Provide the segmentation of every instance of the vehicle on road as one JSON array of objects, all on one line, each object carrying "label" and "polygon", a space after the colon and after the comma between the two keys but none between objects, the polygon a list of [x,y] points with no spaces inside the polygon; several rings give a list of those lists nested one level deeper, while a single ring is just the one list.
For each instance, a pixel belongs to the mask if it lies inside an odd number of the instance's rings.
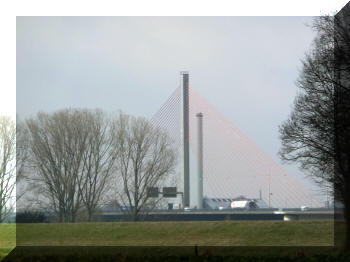
[{"label": "vehicle on road", "polygon": [[282,210],[284,209],[280,208],[279,207],[278,211],[275,211],[272,213],[277,214],[285,214],[286,212]]},{"label": "vehicle on road", "polygon": [[301,206],[301,211],[309,211],[310,209],[310,207],[306,206]]}]

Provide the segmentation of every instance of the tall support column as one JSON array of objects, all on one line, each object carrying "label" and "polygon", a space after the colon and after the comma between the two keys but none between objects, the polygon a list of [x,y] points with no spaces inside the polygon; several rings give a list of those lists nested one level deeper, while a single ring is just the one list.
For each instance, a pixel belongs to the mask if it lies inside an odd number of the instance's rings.
[{"label": "tall support column", "polygon": [[202,125],[203,114],[201,113],[196,114],[197,120],[198,144],[197,142],[198,150],[198,190],[197,201],[198,201],[197,205],[198,209],[202,209],[203,207],[203,123]]},{"label": "tall support column", "polygon": [[181,95],[181,124],[180,122],[181,130],[181,183],[183,194],[183,207],[190,207],[190,187],[189,164],[189,74],[187,71],[183,71],[180,73]]}]

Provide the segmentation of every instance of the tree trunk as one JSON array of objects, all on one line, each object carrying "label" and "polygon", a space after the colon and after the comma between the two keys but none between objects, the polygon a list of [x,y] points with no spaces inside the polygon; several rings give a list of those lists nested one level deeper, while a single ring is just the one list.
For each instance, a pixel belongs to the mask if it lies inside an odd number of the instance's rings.
[{"label": "tree trunk", "polygon": [[132,218],[134,222],[136,222],[138,217],[138,215],[136,210],[135,208],[132,212]]},{"label": "tree trunk", "polygon": [[88,222],[92,222],[92,213],[93,213],[91,209],[88,209]]}]

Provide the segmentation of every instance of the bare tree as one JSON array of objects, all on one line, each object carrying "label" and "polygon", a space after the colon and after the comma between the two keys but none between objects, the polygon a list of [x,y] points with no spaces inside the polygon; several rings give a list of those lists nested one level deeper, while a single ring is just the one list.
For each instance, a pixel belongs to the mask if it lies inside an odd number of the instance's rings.
[{"label": "bare tree", "polygon": [[137,118],[125,115],[120,113],[118,117],[113,123],[111,133],[114,139],[114,145],[119,151],[116,161],[115,160],[118,174],[121,178],[122,186],[119,196],[120,202],[129,207],[126,211],[131,215],[133,220],[136,221],[141,213],[145,211],[154,208],[155,203],[154,199],[150,199],[147,193],[149,188],[159,186],[174,170],[176,158],[175,151],[173,150],[171,142],[167,134],[154,127],[146,120],[142,118]]},{"label": "bare tree", "polygon": [[25,175],[25,167],[28,157],[28,142],[27,138],[28,134],[23,122],[21,122],[17,115],[16,126],[16,180],[18,181],[22,179]]},{"label": "bare tree", "polygon": [[[314,25],[317,35],[313,42],[312,50],[306,55],[297,83],[300,91],[295,100],[293,111],[287,120],[280,127],[282,146],[280,153],[283,160],[296,162],[300,163],[301,168],[308,170],[311,177],[317,182],[321,184],[326,182],[332,191],[334,185],[335,199],[343,203],[345,207],[345,217],[348,225],[350,221],[350,153],[350,125],[350,32],[350,6],[348,5],[342,12],[334,17],[328,16],[323,16],[316,19]],[[346,247],[350,249],[350,227],[348,226]]]},{"label": "bare tree", "polygon": [[52,114],[40,113],[35,117],[26,121],[29,135],[30,157],[31,164],[33,168],[30,180],[39,193],[39,197],[52,209],[57,216],[60,222],[74,222],[78,211],[82,205],[81,195],[78,189],[83,179],[83,169],[84,155],[87,145],[89,134],[89,130],[85,127],[88,120],[88,112],[81,110],[63,110]]},{"label": "bare tree", "polygon": [[335,88],[335,121],[334,129],[335,159],[334,186],[336,199],[344,204],[344,215],[346,222],[346,236],[345,249],[350,250],[350,2],[335,16],[334,23],[334,62]]},{"label": "bare tree", "polygon": [[[327,69],[332,68],[334,63],[333,52],[333,35],[320,31],[313,43],[313,50],[306,55],[297,83],[300,91],[295,99],[293,111],[287,120],[280,126],[280,130],[282,145],[280,152],[282,159],[288,161],[298,161],[303,169],[309,170],[311,176],[317,183],[321,183],[326,180],[330,185],[333,180],[334,168],[334,109],[335,105],[333,84],[334,80],[333,71]],[[327,30],[331,30],[333,25],[331,17],[323,17],[315,21],[314,27],[317,31],[321,23],[324,27],[327,22]]]},{"label": "bare tree", "polygon": [[0,224],[13,212],[15,202],[14,199],[14,193],[16,177],[16,171],[15,173],[16,165],[16,129],[14,121],[9,117],[4,116],[0,116]]},{"label": "bare tree", "polygon": [[112,146],[112,137],[108,134],[109,130],[109,121],[103,112],[98,110],[89,114],[89,121],[86,126],[89,132],[86,149],[83,154],[83,178],[81,182],[78,186],[82,201],[88,213],[88,221],[91,221],[93,215],[100,203],[104,194],[108,188],[107,186],[111,181],[111,173],[113,172],[114,162],[118,152],[115,147]]},{"label": "bare tree", "polygon": [[36,192],[36,200],[41,209],[49,207],[57,215],[59,222],[75,222],[79,211],[86,210],[89,222],[99,206],[110,181],[114,166],[114,161],[118,152],[112,145],[113,140],[109,134],[110,122],[104,113],[99,110],[92,111],[86,110],[62,110],[52,114],[40,113],[35,117],[26,121],[26,127],[28,135],[29,159],[31,167],[31,174],[27,179],[32,190]]},{"label": "bare tree", "polygon": [[27,140],[28,135],[27,130],[23,122],[19,120],[19,118],[17,115],[16,124],[16,206],[17,204],[20,210],[21,206],[21,205],[19,201],[21,200],[23,196],[25,191],[22,187],[27,185],[26,184],[25,180],[26,174],[28,155],[28,138]]}]

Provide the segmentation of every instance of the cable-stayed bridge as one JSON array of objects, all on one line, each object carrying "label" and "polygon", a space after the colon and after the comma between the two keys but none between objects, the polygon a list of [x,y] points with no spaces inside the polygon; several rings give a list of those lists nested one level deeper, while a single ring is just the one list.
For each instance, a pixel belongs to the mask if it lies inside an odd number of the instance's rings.
[{"label": "cable-stayed bridge", "polygon": [[[192,206],[195,201],[198,183],[196,173],[192,171],[198,168],[198,160],[199,154],[198,150],[197,113],[203,113],[203,189],[205,197],[214,198],[224,198],[228,199],[243,196],[256,199],[260,198],[270,207],[282,207],[293,208],[305,205],[312,207],[322,207],[323,203],[309,190],[286,171],[268,155],[261,150],[232,123],[225,118],[209,101],[202,97],[198,91],[189,85],[185,86],[182,85],[176,89],[153,117],[150,122],[166,131],[173,140],[175,149],[180,151],[180,159],[177,186],[186,192],[186,177],[184,182],[183,174],[184,142],[188,136],[189,157],[190,167],[188,171],[189,201],[185,206]],[[188,128],[187,135],[183,125],[184,117],[184,111],[187,115],[186,124]],[[184,91],[186,89],[187,104],[183,103]]]}]

